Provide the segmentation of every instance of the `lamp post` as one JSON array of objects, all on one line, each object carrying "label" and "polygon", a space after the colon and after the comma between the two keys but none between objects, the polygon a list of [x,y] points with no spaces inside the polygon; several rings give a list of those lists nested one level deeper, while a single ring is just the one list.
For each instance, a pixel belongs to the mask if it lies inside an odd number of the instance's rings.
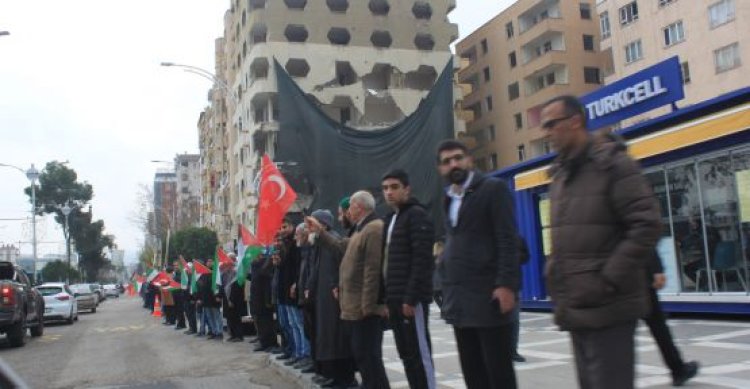
[{"label": "lamp post", "polygon": [[60,208],[60,209],[63,214],[65,218],[66,242],[66,251],[67,261],[66,276],[66,280],[67,284],[70,284],[70,267],[71,269],[70,260],[70,241],[69,220],[69,216],[73,209],[68,205],[67,201],[66,204]]},{"label": "lamp post", "polygon": [[[32,217],[32,239],[33,259],[36,264],[37,258],[37,250],[36,227],[35,219],[36,211],[35,184],[40,174],[40,172],[35,168],[33,163],[28,170],[24,170],[16,166],[8,164],[0,163],[0,167],[7,167],[12,168],[26,175],[26,177],[31,181],[32,201],[31,209]],[[8,35],[6,31],[0,31],[0,36],[4,35]]]},{"label": "lamp post", "polygon": [[189,73],[192,73],[209,80],[220,86],[230,98],[236,107],[237,103],[238,105],[238,100],[230,88],[225,81],[221,79],[211,72],[205,69],[198,67],[190,65],[181,64],[170,62],[161,62],[160,66],[167,67],[178,67]]}]

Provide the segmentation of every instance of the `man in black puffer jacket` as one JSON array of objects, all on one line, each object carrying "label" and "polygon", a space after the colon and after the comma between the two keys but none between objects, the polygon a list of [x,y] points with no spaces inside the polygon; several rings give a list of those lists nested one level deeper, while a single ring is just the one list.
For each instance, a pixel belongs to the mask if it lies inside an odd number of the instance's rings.
[{"label": "man in black puffer jacket", "polygon": [[432,277],[434,266],[432,251],[434,240],[434,229],[428,213],[418,201],[410,196],[409,178],[405,171],[397,169],[386,174],[382,180],[383,195],[387,203],[393,210],[384,220],[384,244],[383,269],[385,290],[390,322],[399,354],[411,389],[431,389],[436,387],[428,328],[429,305],[432,300]]}]

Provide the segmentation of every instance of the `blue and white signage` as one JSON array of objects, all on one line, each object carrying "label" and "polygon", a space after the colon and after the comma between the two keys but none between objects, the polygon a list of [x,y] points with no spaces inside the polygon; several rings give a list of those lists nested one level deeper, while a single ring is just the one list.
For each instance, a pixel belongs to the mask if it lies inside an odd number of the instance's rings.
[{"label": "blue and white signage", "polygon": [[586,110],[588,121],[588,128],[593,130],[613,124],[659,107],[673,103],[684,98],[684,93],[681,68],[678,57],[675,56],[581,97],[580,99]]}]

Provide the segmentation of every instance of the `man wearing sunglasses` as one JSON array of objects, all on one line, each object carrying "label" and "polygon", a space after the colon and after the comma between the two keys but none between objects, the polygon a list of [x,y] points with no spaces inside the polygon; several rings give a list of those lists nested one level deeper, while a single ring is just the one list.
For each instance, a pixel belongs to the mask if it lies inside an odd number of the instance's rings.
[{"label": "man wearing sunglasses", "polygon": [[614,135],[607,133],[594,135],[587,132],[585,111],[578,100],[571,96],[560,96],[544,104],[541,113],[542,126],[558,156],[550,169],[552,254],[547,258],[545,273],[549,293],[554,303],[555,322],[563,331],[570,331],[580,387],[584,389],[632,389],[634,385],[634,334],[637,320],[649,313],[649,301],[644,271],[660,235],[660,213],[654,196],[637,163],[628,156],[625,144]]},{"label": "man wearing sunglasses", "polygon": [[465,144],[452,140],[446,140],[438,148],[438,168],[441,175],[450,183],[445,196],[446,244],[439,270],[442,281],[443,302],[442,314],[447,323],[453,326],[465,383],[468,389],[485,389],[516,388],[516,379],[513,365],[512,328],[512,314],[519,282],[518,243],[511,195],[508,187],[502,180],[484,175],[473,169],[473,163]]}]

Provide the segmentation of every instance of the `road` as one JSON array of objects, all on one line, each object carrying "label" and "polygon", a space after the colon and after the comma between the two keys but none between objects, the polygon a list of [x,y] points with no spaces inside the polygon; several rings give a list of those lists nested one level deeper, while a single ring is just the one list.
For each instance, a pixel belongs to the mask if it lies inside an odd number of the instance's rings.
[{"label": "road", "polygon": [[119,388],[157,389],[204,388],[260,388],[289,389],[297,387],[268,366],[268,356],[264,354],[253,354],[249,343],[230,343],[207,340],[186,335],[161,324],[161,319],[152,317],[140,307],[141,299],[133,297],[123,297],[104,301],[95,314],[81,313],[79,321],[72,325],[48,324],[42,338],[28,338],[24,348],[9,348],[4,335],[0,336],[0,358],[10,365],[32,388]]}]

